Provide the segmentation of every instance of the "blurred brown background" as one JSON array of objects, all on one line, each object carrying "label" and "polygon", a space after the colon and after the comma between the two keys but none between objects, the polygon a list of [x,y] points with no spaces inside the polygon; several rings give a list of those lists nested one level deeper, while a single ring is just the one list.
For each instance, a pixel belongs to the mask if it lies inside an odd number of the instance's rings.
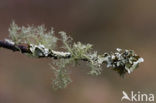
[{"label": "blurred brown background", "polygon": [[145,60],[135,72],[130,75],[126,75],[125,78],[121,78],[116,72],[109,70],[104,67],[105,70],[101,77],[92,77],[87,74],[88,68],[83,62],[80,66],[73,68],[71,76],[73,80],[73,83],[65,89],[57,91],[53,91],[51,85],[52,73],[49,68],[48,63],[52,60],[44,59],[41,60],[28,57],[19,53],[14,53],[11,51],[3,49],[0,50],[0,103],[121,103],[122,89],[129,93],[133,90],[135,92],[139,91],[142,93],[152,93],[156,95],[156,83],[155,79],[156,75],[156,46],[155,48],[156,40],[156,0],[0,0],[0,39],[2,40],[8,36],[8,27],[13,19],[19,25],[35,24],[34,25],[44,24],[48,27],[54,27],[56,32],[61,31],[65,31],[77,41],[94,44],[94,49],[102,53],[108,51],[112,51],[116,48],[131,49],[135,50],[137,54],[141,55]]}]

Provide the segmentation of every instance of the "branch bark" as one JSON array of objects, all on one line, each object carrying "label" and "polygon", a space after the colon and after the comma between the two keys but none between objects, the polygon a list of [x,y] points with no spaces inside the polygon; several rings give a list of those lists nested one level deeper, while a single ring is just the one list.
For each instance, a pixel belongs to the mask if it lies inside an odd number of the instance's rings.
[{"label": "branch bark", "polygon": [[[99,68],[101,68],[102,65],[105,64],[108,66],[106,67],[111,67],[115,70],[119,72],[119,74],[125,74],[126,72],[130,73],[135,69],[136,69],[139,64],[144,61],[143,58],[140,57],[131,50],[127,50],[123,51],[122,50],[117,48],[117,52],[113,53],[104,53],[104,55],[99,55],[95,54],[91,55],[92,54],[85,54],[89,57],[83,58],[78,58],[78,60],[86,61],[91,63]],[[69,52],[67,52],[55,51],[47,48],[43,45],[25,44],[17,44],[12,41],[8,39],[4,39],[6,40],[0,40],[0,47],[5,48],[11,50],[15,52],[16,51],[23,53],[27,53],[37,57],[40,58],[50,58],[59,59],[63,58],[64,59],[68,59],[73,58],[71,57],[75,55],[73,55]]]},{"label": "branch bark", "polygon": [[[17,45],[13,42],[8,40],[8,39],[4,40],[0,40],[0,47],[11,50],[15,52],[27,53],[28,54],[33,54],[33,53],[30,49],[31,46],[27,44],[17,44]],[[72,57],[70,56],[72,55],[68,52],[62,52],[51,50],[53,51],[47,50],[49,51],[47,55],[38,55],[39,59],[40,58],[48,57],[56,59],[60,58],[64,58],[64,59]]]},{"label": "branch bark", "polygon": [[21,44],[22,45],[16,45],[5,40],[0,40],[0,47],[14,51],[14,52],[19,51],[23,53],[27,53],[31,54],[31,52],[29,48],[27,47],[29,46],[25,46]]}]

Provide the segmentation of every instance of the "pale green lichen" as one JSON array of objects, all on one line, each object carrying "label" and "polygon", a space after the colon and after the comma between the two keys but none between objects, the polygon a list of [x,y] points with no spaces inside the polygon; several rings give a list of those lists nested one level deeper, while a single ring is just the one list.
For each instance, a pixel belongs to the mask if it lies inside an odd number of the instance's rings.
[{"label": "pale green lichen", "polygon": [[15,42],[17,44],[23,44],[21,43],[29,44],[40,45],[44,45],[46,48],[53,49],[56,47],[57,37],[55,37],[54,32],[52,27],[49,31],[48,31],[45,27],[44,25],[36,26],[37,27],[33,26],[29,26],[29,24],[26,28],[25,26],[20,27],[16,24],[14,23],[16,22],[12,22],[11,26],[10,24],[9,32],[9,36],[13,42]]},{"label": "pale green lichen", "polygon": [[87,55],[90,57],[88,57],[90,62],[89,63],[89,67],[90,65],[91,69],[89,73],[89,74],[98,76],[99,75],[101,74],[102,70],[102,66],[104,59],[102,56],[97,54],[97,52],[94,52],[94,53]]},{"label": "pale green lichen", "polygon": [[54,35],[54,32],[52,27],[48,32],[44,25],[38,26],[37,27],[33,26],[29,26],[25,27],[26,26],[19,27],[16,23],[15,25],[14,21],[9,29],[10,39],[12,40],[6,40],[6,41],[16,45],[19,44],[28,44],[29,46],[30,51],[32,52],[32,56],[37,57],[48,57],[48,56],[52,57],[56,59],[61,59],[56,61],[52,61],[51,69],[52,67],[55,75],[55,79],[53,81],[53,87],[57,89],[61,88],[65,88],[71,81],[68,71],[67,66],[70,64],[75,64],[77,61],[82,60],[87,62],[87,63],[91,68],[91,69],[88,74],[95,75],[99,75],[101,74],[103,70],[102,66],[105,62],[107,68],[111,68],[116,71],[121,75],[125,75],[124,74],[133,72],[142,61],[143,63],[143,58],[142,58],[135,54],[135,52],[131,50],[124,50],[117,48],[116,52],[104,53],[103,55],[99,55],[96,51],[92,51],[92,45],[90,44],[83,44],[80,42],[73,42],[73,40],[71,37],[67,36],[65,32],[61,32],[57,33],[60,34],[62,38],[61,41],[65,52],[63,52],[55,51],[56,44],[59,39]]},{"label": "pale green lichen", "polygon": [[[74,62],[80,60],[88,61],[90,63],[88,63],[91,68],[91,72],[90,70],[89,74],[94,75],[100,75],[102,70],[101,64],[103,63],[101,61],[100,63],[101,57],[100,59],[100,55],[97,55],[97,52],[92,53],[92,45],[90,44],[83,44],[80,42],[74,43],[71,45],[72,40],[73,40],[72,38],[67,36],[65,32],[60,32],[61,35],[63,39],[63,41],[62,39],[63,43],[65,46],[64,48],[68,50],[71,53],[72,59],[71,58],[72,63],[74,60]],[[96,59],[98,58],[99,60],[97,63]]]},{"label": "pale green lichen", "polygon": [[72,51],[72,55],[74,59],[78,60],[88,58],[88,54],[92,48],[92,45],[90,44],[85,44],[87,45],[80,43],[82,42],[76,42],[78,43],[74,43],[71,49]]},{"label": "pale green lichen", "polygon": [[[55,75],[55,79],[51,80],[53,81],[53,85],[52,83],[54,89],[58,89],[65,88],[68,84],[72,82],[71,77],[70,79],[69,74],[67,70],[66,65],[68,65],[70,63],[69,60],[60,59],[59,61],[55,62],[53,62],[53,65],[50,65]],[[54,65],[56,66],[53,66]]]}]

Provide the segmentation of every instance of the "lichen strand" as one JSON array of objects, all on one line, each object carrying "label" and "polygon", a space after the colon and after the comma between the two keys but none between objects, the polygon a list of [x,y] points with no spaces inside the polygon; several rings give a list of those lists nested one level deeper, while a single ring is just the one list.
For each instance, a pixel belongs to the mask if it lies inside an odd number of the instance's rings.
[{"label": "lichen strand", "polygon": [[[66,65],[68,65],[70,60],[61,59],[56,62],[52,62],[54,63],[51,65],[50,65],[54,73],[55,77],[56,78],[52,80],[53,82],[52,81],[53,85],[52,83],[54,89],[59,89],[64,88],[73,81],[71,79],[69,76],[68,69],[67,71]],[[54,67],[56,66],[57,68]],[[53,66],[54,64],[55,66]]]},{"label": "lichen strand", "polygon": [[56,77],[53,81],[54,87],[57,88],[65,88],[71,81],[71,79],[70,79],[66,68],[67,64],[74,64],[78,61],[86,61],[87,63],[91,68],[91,69],[88,74],[95,75],[99,75],[101,74],[103,70],[102,65],[106,64],[107,68],[111,68],[116,71],[121,75],[128,73],[130,74],[132,72],[137,68],[140,63],[144,61],[143,58],[139,57],[133,50],[123,50],[118,48],[117,47],[116,52],[104,53],[103,55],[99,55],[96,51],[92,51],[92,45],[90,44],[83,44],[80,42],[73,42],[71,37],[68,37],[65,32],[59,32],[59,33],[62,37],[61,41],[62,41],[63,46],[61,48],[63,47],[65,52],[55,51],[55,47],[57,42],[57,38],[55,37],[53,29],[52,28],[49,32],[42,24],[42,26],[38,26],[36,27],[32,26],[24,27],[25,26],[19,27],[13,21],[10,28],[9,27],[10,36],[11,40],[6,39],[6,41],[16,46],[16,45],[24,43],[24,44],[28,44],[32,55],[36,57],[50,57],[55,59],[59,59],[57,61],[53,61],[53,66],[51,66],[53,69]]},{"label": "lichen strand", "polygon": [[98,55],[97,51],[91,51],[92,49],[92,45],[90,44],[85,44],[87,45],[80,43],[82,42],[73,43],[73,45],[72,45],[68,43],[68,42],[73,39],[68,40],[70,39],[67,38],[71,38],[66,35],[66,33],[62,32],[61,33],[65,47],[71,54],[72,57],[74,61],[81,60],[88,61],[89,66],[91,67],[91,72],[90,70],[89,74],[94,75],[100,75],[102,71],[102,65],[105,63],[107,67],[107,68],[111,68],[116,71],[121,75],[123,75],[128,72],[129,74],[135,70],[139,64],[140,63],[144,61],[142,57],[141,59],[133,50],[127,50],[123,51],[122,49],[118,48],[117,48],[115,53],[111,52],[112,53],[105,53],[102,55]]},{"label": "lichen strand", "polygon": [[56,45],[57,39],[58,41],[57,37],[55,37],[53,28],[52,28],[48,31],[45,27],[44,25],[36,26],[37,27],[33,26],[29,26],[29,24],[26,28],[25,26],[20,27],[16,24],[14,23],[16,22],[12,22],[11,26],[10,24],[9,32],[9,36],[11,40],[17,44],[21,44],[23,43],[27,44],[40,45],[45,45],[43,46],[49,49],[54,49]]}]

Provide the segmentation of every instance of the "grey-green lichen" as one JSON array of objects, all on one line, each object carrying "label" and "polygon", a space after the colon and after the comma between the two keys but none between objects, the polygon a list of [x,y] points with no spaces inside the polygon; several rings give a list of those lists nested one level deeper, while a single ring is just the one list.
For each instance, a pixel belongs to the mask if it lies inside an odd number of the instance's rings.
[{"label": "grey-green lichen", "polygon": [[51,64],[50,65],[54,73],[55,77],[56,78],[52,80],[52,83],[54,84],[52,84],[54,89],[58,89],[65,88],[68,84],[72,82],[71,78],[69,77],[69,73],[66,67],[66,65],[70,64],[69,63],[69,60],[59,59],[61,60],[59,60],[56,62],[54,62]]},{"label": "grey-green lichen", "polygon": [[17,44],[23,44],[21,43],[36,45],[42,45],[49,49],[54,49],[56,47],[57,39],[58,41],[57,37],[55,37],[53,28],[52,28],[49,30],[46,29],[44,25],[36,26],[37,27],[33,26],[29,26],[31,25],[19,27],[16,23],[15,25],[15,22],[12,22],[11,26],[10,24],[9,32],[9,36],[11,40]]},{"label": "grey-green lichen", "polygon": [[[92,75],[99,75],[102,73],[103,69],[103,65],[106,64],[106,67],[116,71],[121,75],[128,73],[130,74],[132,72],[137,68],[140,63],[144,61],[143,58],[139,57],[133,50],[123,50],[118,48],[117,47],[116,52],[105,53],[101,55],[99,55],[97,51],[93,51],[92,45],[90,44],[83,44],[80,42],[73,42],[73,40],[71,37],[67,36],[65,32],[60,32],[57,34],[61,35],[62,39],[59,39],[55,36],[53,28],[52,28],[48,31],[43,25],[35,27],[36,26],[30,26],[24,27],[26,26],[19,27],[14,21],[9,28],[10,40],[6,38],[6,41],[16,45],[21,44],[25,44],[29,45],[29,48],[31,52],[32,56],[39,57],[48,57],[58,59],[57,61],[52,61],[51,66],[53,69],[55,75],[55,79],[53,81],[53,87],[58,88],[65,88],[71,81],[68,71],[69,71],[67,66],[70,64],[75,64],[75,62],[80,61],[86,61],[87,63],[91,68],[91,69],[88,73]],[[63,47],[65,52],[61,51],[56,51],[57,45],[57,40],[61,40],[62,44],[62,45],[61,49]]]}]

